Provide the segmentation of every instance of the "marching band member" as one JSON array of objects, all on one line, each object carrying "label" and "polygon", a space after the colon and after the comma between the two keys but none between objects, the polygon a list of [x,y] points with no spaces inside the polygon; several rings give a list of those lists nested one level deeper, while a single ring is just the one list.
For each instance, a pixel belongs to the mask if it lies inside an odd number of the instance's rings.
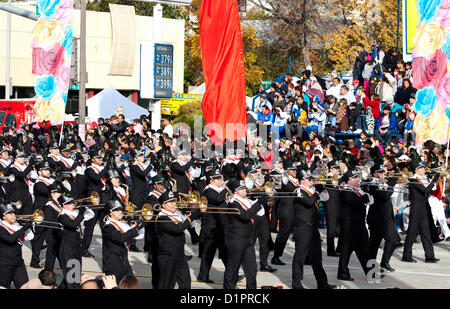
[{"label": "marching band member", "polygon": [[50,167],[52,173],[54,173],[57,169],[58,164],[59,166],[60,157],[62,156],[60,156],[58,143],[54,142],[50,145],[49,150],[49,154],[47,158],[47,161]]},{"label": "marching band member", "polygon": [[[338,257],[339,253],[336,252],[334,238],[340,235],[339,234],[340,229],[339,222],[340,198],[339,200],[340,191],[338,190],[338,186],[334,185],[333,190],[329,190],[329,200],[325,204],[325,211],[327,231],[327,255],[333,257]],[[329,169],[329,177],[334,177],[340,179],[340,170],[339,165],[335,164],[330,164]],[[337,249],[341,250],[340,249],[340,244],[338,243]]]},{"label": "marching band member", "polygon": [[76,169],[78,164],[72,159],[71,149],[67,146],[68,147],[63,148],[61,152],[61,156],[59,158],[59,162],[58,160],[62,172],[69,172],[75,169]]},{"label": "marching band member", "polygon": [[8,205],[0,205],[0,212],[2,219],[0,223],[0,286],[9,289],[12,281],[17,289],[19,288],[29,280],[22,255],[22,246],[24,241],[33,239],[34,235],[30,229],[32,223],[29,221],[24,222],[23,226],[17,223],[16,220],[15,210],[11,205],[7,204]]},{"label": "marching band member", "polygon": [[12,162],[10,158],[10,150],[6,148],[2,148],[2,149],[0,152],[0,172],[4,174],[2,175],[8,175],[9,173],[9,166],[10,166]]},{"label": "marching band member", "polygon": [[257,212],[261,210],[261,203],[257,200],[251,200],[247,198],[247,189],[243,181],[239,181],[235,179],[230,179],[227,184],[234,196],[229,202],[227,207],[232,208],[237,208],[241,214],[231,215],[227,215],[228,223],[225,229],[226,239],[227,263],[224,275],[224,289],[235,289],[237,284],[239,267],[242,265],[246,279],[246,285],[247,289],[256,289],[256,276],[257,270],[256,257],[253,239],[254,227],[253,218]]},{"label": "marching band member", "polygon": [[[54,179],[50,178],[50,168],[49,164],[45,162],[41,162],[37,167],[39,176],[38,181],[34,184],[33,188],[34,194],[34,204],[33,211],[38,210],[36,209],[42,210],[48,201],[50,197],[50,187],[53,183]],[[35,234],[33,240],[31,241],[32,249],[32,255],[30,265],[30,267],[35,268],[41,268],[39,255],[46,235],[47,228],[43,227],[36,226],[34,230]]]},{"label": "marching band member", "polygon": [[71,266],[76,269],[78,269],[78,265],[74,265],[71,263],[75,260],[79,262],[79,270],[80,272],[78,278],[81,278],[82,254],[82,230],[81,223],[92,219],[95,215],[91,209],[86,209],[86,207],[82,207],[78,209],[75,209],[75,202],[72,198],[61,196],[59,199],[60,204],[62,204],[63,209],[58,215],[57,219],[59,223],[61,223],[64,228],[61,233],[61,240],[59,254],[59,259],[63,273],[63,278],[62,285],[70,289],[76,289],[80,288],[80,282],[74,282],[73,277],[68,275]]},{"label": "marching band member", "polygon": [[[61,231],[57,229],[48,228],[46,234],[46,239],[47,247],[46,251],[45,268],[51,270],[53,270],[56,258],[58,258],[59,264],[62,265],[61,260],[59,260],[59,250],[61,242]],[[44,220],[48,222],[53,222],[57,223],[59,213],[63,210],[59,202],[59,198],[61,197],[61,189],[56,182],[52,182],[54,183],[50,187],[50,197],[49,199],[43,208]]]},{"label": "marching band member", "polygon": [[[147,188],[148,184],[149,174],[152,168],[153,168],[151,164],[145,160],[145,155],[143,151],[136,152],[135,162],[130,168],[130,173],[133,186],[130,195],[130,199],[133,204],[137,206],[137,210],[141,210],[148,192]],[[136,246],[136,242],[134,240],[130,242],[130,251],[135,252],[142,252],[144,251]]]},{"label": "marching band member", "polygon": [[[97,152],[92,152],[91,164],[85,171],[87,187],[89,196],[93,192],[100,192],[103,188],[105,184],[106,178],[106,174],[109,169],[109,162],[106,162],[106,166],[102,166],[102,156]],[[92,220],[86,220],[82,248],[82,257],[93,257],[95,256],[88,251],[92,238],[93,233],[96,222],[103,219],[105,215],[105,210],[95,210],[94,213],[95,215]]]},{"label": "marching band member", "polygon": [[393,188],[397,182],[395,178],[386,179],[386,170],[382,167],[372,167],[374,178],[374,185],[369,185],[369,194],[373,196],[375,202],[369,208],[367,218],[367,222],[369,226],[370,233],[369,244],[369,259],[376,259],[378,250],[383,238],[385,241],[382,258],[380,266],[384,269],[391,272],[396,271],[389,264],[390,259],[395,249],[398,242],[398,236],[395,229],[395,225],[393,209],[391,198],[393,192],[386,189]]},{"label": "marching band member", "polygon": [[[279,221],[279,231],[275,240],[275,245],[274,254],[271,263],[275,265],[283,265],[287,264],[280,260],[292,229],[294,215],[293,204],[293,199],[289,198],[280,198],[276,202],[277,217]],[[282,183],[281,192],[294,192],[298,188],[299,184],[297,177],[297,167],[293,165],[292,160],[287,160],[284,165],[284,169],[285,169],[287,173],[287,177],[282,177]]]},{"label": "marching band member", "polygon": [[11,202],[16,202],[20,200],[22,202],[22,206],[20,210],[17,210],[19,214],[27,215],[32,213],[32,207],[33,203],[29,187],[29,180],[28,176],[32,170],[35,162],[36,162],[34,157],[30,158],[28,165],[25,162],[25,153],[21,151],[17,151],[16,156],[14,163],[10,167],[10,173],[15,176],[15,180],[13,184],[13,190],[11,195],[8,200]]},{"label": "marching band member", "polygon": [[341,231],[340,240],[342,244],[341,252],[339,260],[338,273],[338,280],[352,281],[348,267],[350,256],[354,250],[366,275],[369,271],[367,264],[369,257],[369,242],[368,233],[366,225],[366,204],[373,204],[373,197],[360,189],[360,177],[358,173],[353,173],[349,170],[343,177],[343,182],[346,183],[344,190],[340,192],[341,211],[340,213]]},{"label": "marching band member", "polygon": [[415,168],[415,173],[412,180],[409,184],[409,195],[411,203],[410,207],[409,222],[407,233],[404,246],[402,261],[415,263],[418,261],[412,258],[412,247],[417,235],[419,233],[425,253],[425,262],[434,263],[440,261],[435,256],[433,246],[431,239],[430,230],[427,216],[426,207],[427,200],[431,191],[439,178],[439,174],[434,175],[431,181],[426,177],[426,162],[422,162]]},{"label": "marching band member", "polygon": [[[177,154],[175,162],[172,162],[170,166],[171,170],[171,174],[175,181],[176,181],[177,187],[176,186],[177,191],[176,193],[190,194],[191,190],[191,184],[189,174],[189,170],[191,166],[192,166],[194,162],[194,158],[189,156],[184,149]],[[196,232],[194,227],[187,229],[191,236],[191,240],[192,244],[199,244],[199,236]]]},{"label": "marching band member", "polygon": [[440,227],[445,240],[450,242],[450,230],[447,224],[444,209],[443,202],[442,204],[443,192],[442,188],[443,186],[443,177],[441,176],[439,180],[433,189],[430,193],[428,200],[433,218],[433,222],[437,221]]},{"label": "marching band member", "polygon": [[[145,236],[150,238],[146,241],[148,241],[148,249],[147,262],[152,263],[152,287],[158,287],[159,277],[158,250],[158,236],[156,230],[156,222],[149,222],[145,224],[146,231]],[[166,189],[164,185],[164,178],[160,173],[152,178],[151,182],[153,189],[146,198],[146,203],[150,204],[153,208],[157,205],[160,205],[159,199],[164,192],[166,192]]]},{"label": "marching band member", "polygon": [[159,199],[162,209],[158,215],[156,222],[156,228],[158,235],[159,242],[158,251],[158,261],[160,268],[160,276],[157,289],[173,289],[177,281],[179,289],[190,289],[191,283],[189,268],[184,252],[185,239],[185,235],[184,231],[192,226],[192,221],[200,218],[200,209],[195,209],[188,217],[177,210],[175,195],[169,191],[165,191]]},{"label": "marching band member", "polygon": [[115,275],[117,282],[119,282],[124,276],[134,274],[128,260],[128,250],[126,244],[132,239],[141,239],[145,235],[139,231],[143,228],[144,223],[140,222],[136,224],[130,225],[123,220],[123,208],[121,203],[116,200],[111,200],[106,203],[109,214],[106,218],[105,216],[106,221],[102,231],[102,244],[103,270],[106,275]]},{"label": "marching band member", "polygon": [[[223,222],[220,214],[212,214],[207,213],[203,214],[202,213],[201,224],[199,254],[201,261],[199,273],[197,280],[201,282],[210,283],[214,282],[209,278],[209,274],[217,248],[219,251],[219,258],[221,258],[225,267],[227,264],[227,257],[225,248],[224,229]],[[210,171],[208,171],[206,177],[210,184],[204,188],[203,195],[208,199],[208,207],[218,207],[225,208],[226,206],[225,201],[227,193],[223,180],[223,178],[218,169]]]},{"label": "marching band member", "polygon": [[301,180],[299,188],[296,190],[297,194],[293,202],[294,212],[294,216],[293,231],[295,239],[295,252],[292,265],[292,289],[304,289],[301,282],[303,279],[303,268],[307,257],[309,257],[317,283],[317,289],[334,289],[336,286],[328,284],[328,279],[322,264],[322,258],[320,234],[318,229],[319,223],[319,201],[327,201],[329,198],[328,191],[322,190],[319,195],[314,186],[311,173],[301,170],[299,175]]},{"label": "marching band member", "polygon": [[[9,149],[5,148],[2,148],[0,152],[0,173],[4,176],[9,176],[10,172],[9,169],[12,163],[12,161],[10,158],[10,153]],[[9,196],[11,196],[13,189],[13,184],[8,181],[8,182],[0,184],[0,196],[3,200],[7,201]]]},{"label": "marching band member", "polygon": [[269,243],[270,235],[269,222],[266,213],[270,210],[265,207],[267,204],[267,197],[264,191],[264,177],[261,173],[260,169],[258,170],[256,166],[249,165],[244,169],[244,173],[247,175],[250,173],[253,177],[254,181],[254,185],[260,192],[260,197],[261,209],[257,213],[254,218],[254,234],[253,236],[255,245],[258,238],[260,251],[259,257],[260,261],[260,271],[267,272],[275,272],[278,270],[268,265],[267,261],[269,253]]}]

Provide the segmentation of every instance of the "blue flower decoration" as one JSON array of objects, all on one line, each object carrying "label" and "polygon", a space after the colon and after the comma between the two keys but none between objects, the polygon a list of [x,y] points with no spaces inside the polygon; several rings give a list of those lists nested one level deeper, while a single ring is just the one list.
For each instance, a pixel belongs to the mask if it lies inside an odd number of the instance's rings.
[{"label": "blue flower decoration", "polygon": [[419,113],[424,117],[429,117],[434,108],[436,104],[437,99],[437,95],[436,91],[434,87],[425,87],[417,91],[416,96],[416,101],[414,105],[414,110],[418,113]]},{"label": "blue flower decoration", "polygon": [[60,0],[38,0],[37,3],[38,8],[40,13],[43,18],[48,19],[52,19],[54,16],[57,10],[57,5],[59,4]]},{"label": "blue flower decoration", "polygon": [[449,127],[450,125],[450,107],[447,107],[446,109],[446,113],[447,117],[449,120]]},{"label": "blue flower decoration", "polygon": [[446,44],[442,47],[442,51],[448,56],[448,60],[450,61],[450,29],[448,32],[447,30],[446,37]]},{"label": "blue flower decoration", "polygon": [[35,91],[39,98],[46,101],[51,99],[54,94],[55,94],[57,88],[57,84],[56,79],[54,75],[46,75],[44,76],[40,76],[36,77]]},{"label": "blue flower decoration", "polygon": [[65,104],[66,104],[67,100],[67,96],[68,96],[67,92],[64,92],[62,95],[62,99]]},{"label": "blue flower decoration", "polygon": [[434,19],[436,15],[437,10],[440,5],[442,5],[443,0],[418,0],[416,4],[418,8],[418,13],[420,18],[420,22],[424,21],[428,23]]},{"label": "blue flower decoration", "polygon": [[67,26],[65,30],[65,33],[63,38],[61,42],[61,47],[62,45],[65,49],[66,54],[71,55],[72,53],[73,32],[73,27],[71,26]]}]

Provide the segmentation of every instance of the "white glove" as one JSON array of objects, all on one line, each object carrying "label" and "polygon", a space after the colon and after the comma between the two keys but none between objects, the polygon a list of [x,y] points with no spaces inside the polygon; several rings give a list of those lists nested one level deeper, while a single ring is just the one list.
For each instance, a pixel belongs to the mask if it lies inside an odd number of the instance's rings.
[{"label": "white glove", "polygon": [[329,200],[329,193],[325,190],[323,191],[319,194],[319,198],[321,198],[318,200],[325,202]]}]

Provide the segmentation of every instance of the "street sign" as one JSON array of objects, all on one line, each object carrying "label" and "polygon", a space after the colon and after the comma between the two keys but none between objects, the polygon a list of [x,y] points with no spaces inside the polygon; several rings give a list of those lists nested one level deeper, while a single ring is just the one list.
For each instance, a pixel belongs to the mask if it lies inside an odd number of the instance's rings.
[{"label": "street sign", "polygon": [[141,43],[141,54],[140,77],[140,94],[141,98],[151,99],[172,98],[173,83],[174,49],[173,44],[150,42]]},{"label": "street sign", "polygon": [[155,43],[154,72],[154,98],[169,98],[172,96],[173,82],[173,45],[169,44],[161,44]]},{"label": "street sign", "polygon": [[270,81],[263,81],[262,80],[261,85],[271,85],[272,82]]}]

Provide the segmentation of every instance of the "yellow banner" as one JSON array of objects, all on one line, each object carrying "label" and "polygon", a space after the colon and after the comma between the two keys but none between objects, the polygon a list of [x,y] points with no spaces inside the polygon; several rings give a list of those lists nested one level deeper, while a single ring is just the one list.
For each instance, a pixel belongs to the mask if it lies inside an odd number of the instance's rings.
[{"label": "yellow banner", "polygon": [[180,107],[181,106],[186,103],[191,102],[198,101],[202,101],[203,95],[199,94],[189,94],[173,93],[172,97],[171,99],[161,100],[161,114],[166,115],[178,115],[178,111]]},{"label": "yellow banner", "polygon": [[404,5],[403,9],[404,21],[404,41],[405,46],[404,53],[411,56],[414,48],[413,38],[415,37],[417,29],[417,25],[419,24],[420,19],[418,13],[418,9],[416,4],[417,0],[403,0]]}]

